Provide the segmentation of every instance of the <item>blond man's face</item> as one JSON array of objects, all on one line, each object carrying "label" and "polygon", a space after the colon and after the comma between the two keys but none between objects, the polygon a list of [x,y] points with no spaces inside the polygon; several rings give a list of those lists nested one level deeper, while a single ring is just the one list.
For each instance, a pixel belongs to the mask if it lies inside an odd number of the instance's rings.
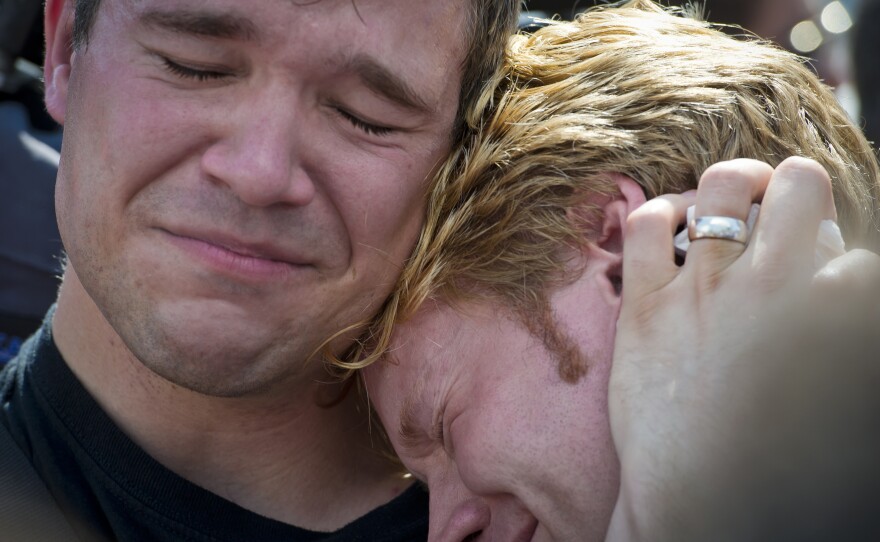
[{"label": "blond man's face", "polygon": [[459,304],[427,303],[413,320],[397,328],[392,358],[368,368],[364,374],[369,394],[399,456],[414,475],[428,485],[430,492],[430,541],[459,541],[480,532],[486,540],[520,541],[539,540],[602,540],[617,496],[619,469],[608,422],[607,394],[618,301],[588,268],[578,281],[552,294],[550,301],[555,324],[585,358],[588,372],[577,383],[569,383],[560,378],[560,354],[517,316],[498,304],[480,301]]}]

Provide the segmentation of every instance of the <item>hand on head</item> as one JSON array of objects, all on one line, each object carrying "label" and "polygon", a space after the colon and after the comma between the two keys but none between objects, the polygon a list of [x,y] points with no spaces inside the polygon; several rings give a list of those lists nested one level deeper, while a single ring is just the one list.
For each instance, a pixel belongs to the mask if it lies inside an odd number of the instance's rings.
[{"label": "hand on head", "polygon": [[[857,321],[828,318],[842,308],[855,309],[854,296],[875,295],[877,282],[866,288],[868,277],[878,277],[880,257],[863,252],[842,256],[815,275],[812,265],[820,221],[835,218],[829,177],[817,163],[802,159],[789,159],[775,169],[755,161],[734,161],[711,168],[703,177],[696,196],[664,196],[650,202],[631,215],[629,241],[624,254],[624,292],[609,393],[612,428],[621,463],[621,491],[609,540],[676,540],[727,539],[799,532],[798,515],[826,513],[822,500],[806,504],[796,500],[801,477],[828,483],[833,462],[820,460],[794,445],[830,431],[827,421],[805,426],[816,410],[803,394],[802,383],[810,381],[817,396],[832,397],[840,385],[863,394],[858,377],[879,377],[861,365],[832,369],[839,360],[828,356],[829,346],[850,347],[843,335],[825,332],[823,326],[858,325]],[[763,202],[758,222],[748,243],[707,238],[694,241],[682,266],[677,266],[669,249],[671,236],[695,197],[698,216],[720,216],[744,219],[752,202]],[[774,498],[787,505],[775,511],[791,523],[790,531],[776,531],[776,520],[767,516]],[[850,408],[839,396],[822,407],[841,414]],[[856,350],[863,357],[876,356],[876,345],[862,343]],[[864,447],[875,443],[850,439],[836,444]],[[820,305],[813,301],[820,286],[828,303]],[[801,347],[810,332],[814,341],[815,351]],[[839,380],[816,378],[816,370],[826,378],[835,372]]]}]

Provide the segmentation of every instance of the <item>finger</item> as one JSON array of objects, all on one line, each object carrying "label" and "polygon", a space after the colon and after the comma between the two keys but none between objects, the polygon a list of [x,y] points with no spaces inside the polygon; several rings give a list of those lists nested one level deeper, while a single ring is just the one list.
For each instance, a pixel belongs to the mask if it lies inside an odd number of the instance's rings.
[{"label": "finger", "polygon": [[[716,164],[707,169],[701,178],[697,195],[694,216],[698,218],[714,216],[727,217],[746,221],[753,202],[760,201],[774,171],[772,167],[765,163],[748,159],[739,159]],[[691,244],[687,261],[697,261],[702,268],[709,264],[708,272],[714,272],[729,265],[743,253],[745,245],[736,241],[717,239],[699,239]]]},{"label": "finger", "polygon": [[679,269],[675,263],[673,238],[675,231],[685,218],[687,208],[694,204],[695,193],[660,196],[647,202],[629,215],[626,225],[623,259],[623,289],[630,295],[640,296],[647,292],[656,290],[669,283],[678,273]]},{"label": "finger", "polygon": [[880,256],[864,250],[853,250],[831,261],[815,274],[811,291],[812,306],[809,313],[813,321],[817,322],[821,329],[841,331],[861,328],[876,336],[876,323],[880,314]]},{"label": "finger", "polygon": [[857,299],[872,295],[876,300],[880,294],[880,256],[866,250],[856,249],[832,260],[815,274],[813,278],[813,291],[822,298],[830,299],[839,298]]},{"label": "finger", "polygon": [[754,250],[754,260],[763,268],[773,270],[781,277],[791,278],[812,276],[817,237],[821,220],[836,218],[830,178],[822,166],[813,160],[795,157],[784,161],[776,168],[766,191],[758,221],[753,232],[750,250]]}]

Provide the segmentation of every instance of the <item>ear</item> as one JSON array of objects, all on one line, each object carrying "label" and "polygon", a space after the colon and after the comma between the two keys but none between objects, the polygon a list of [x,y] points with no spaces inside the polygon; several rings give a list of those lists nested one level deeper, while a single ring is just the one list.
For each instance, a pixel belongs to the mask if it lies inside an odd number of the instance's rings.
[{"label": "ear", "polygon": [[646,201],[645,194],[641,186],[630,177],[621,173],[611,173],[606,176],[617,187],[617,191],[609,195],[590,194],[584,200],[583,207],[569,208],[569,218],[581,225],[585,237],[589,240],[589,244],[614,254],[623,253],[623,239],[626,234],[626,220],[630,213],[634,211]]},{"label": "ear", "polygon": [[73,59],[72,38],[74,4],[72,0],[46,0],[45,13],[46,56],[44,66],[45,92],[45,99],[47,110],[58,123],[63,125],[66,112],[68,87]]},{"label": "ear", "polygon": [[610,197],[601,210],[601,231],[596,243],[605,250],[617,254],[622,254],[628,215],[647,201],[642,187],[629,176],[615,172],[611,177],[618,189],[618,193]]},{"label": "ear", "polygon": [[616,194],[599,196],[587,196],[584,204],[590,207],[589,231],[583,232],[589,239],[583,250],[587,269],[591,270],[591,274],[598,277],[608,285],[607,292],[613,296],[619,295],[622,282],[622,256],[628,215],[647,201],[641,186],[629,176],[613,172],[609,177],[617,188]]}]

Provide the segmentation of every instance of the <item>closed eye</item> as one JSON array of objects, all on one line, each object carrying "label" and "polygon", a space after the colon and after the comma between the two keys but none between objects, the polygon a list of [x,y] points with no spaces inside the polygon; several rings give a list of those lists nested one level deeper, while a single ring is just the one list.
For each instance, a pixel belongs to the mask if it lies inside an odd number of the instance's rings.
[{"label": "closed eye", "polygon": [[199,81],[215,80],[225,78],[231,74],[215,70],[195,68],[183,65],[173,61],[165,57],[161,57],[165,69],[176,76],[185,79],[191,79]]},{"label": "closed eye", "polygon": [[367,134],[379,136],[385,136],[390,134],[395,131],[393,128],[378,125],[367,122],[353,115],[344,109],[337,107],[336,110],[339,114],[354,126],[360,130],[366,132]]}]

